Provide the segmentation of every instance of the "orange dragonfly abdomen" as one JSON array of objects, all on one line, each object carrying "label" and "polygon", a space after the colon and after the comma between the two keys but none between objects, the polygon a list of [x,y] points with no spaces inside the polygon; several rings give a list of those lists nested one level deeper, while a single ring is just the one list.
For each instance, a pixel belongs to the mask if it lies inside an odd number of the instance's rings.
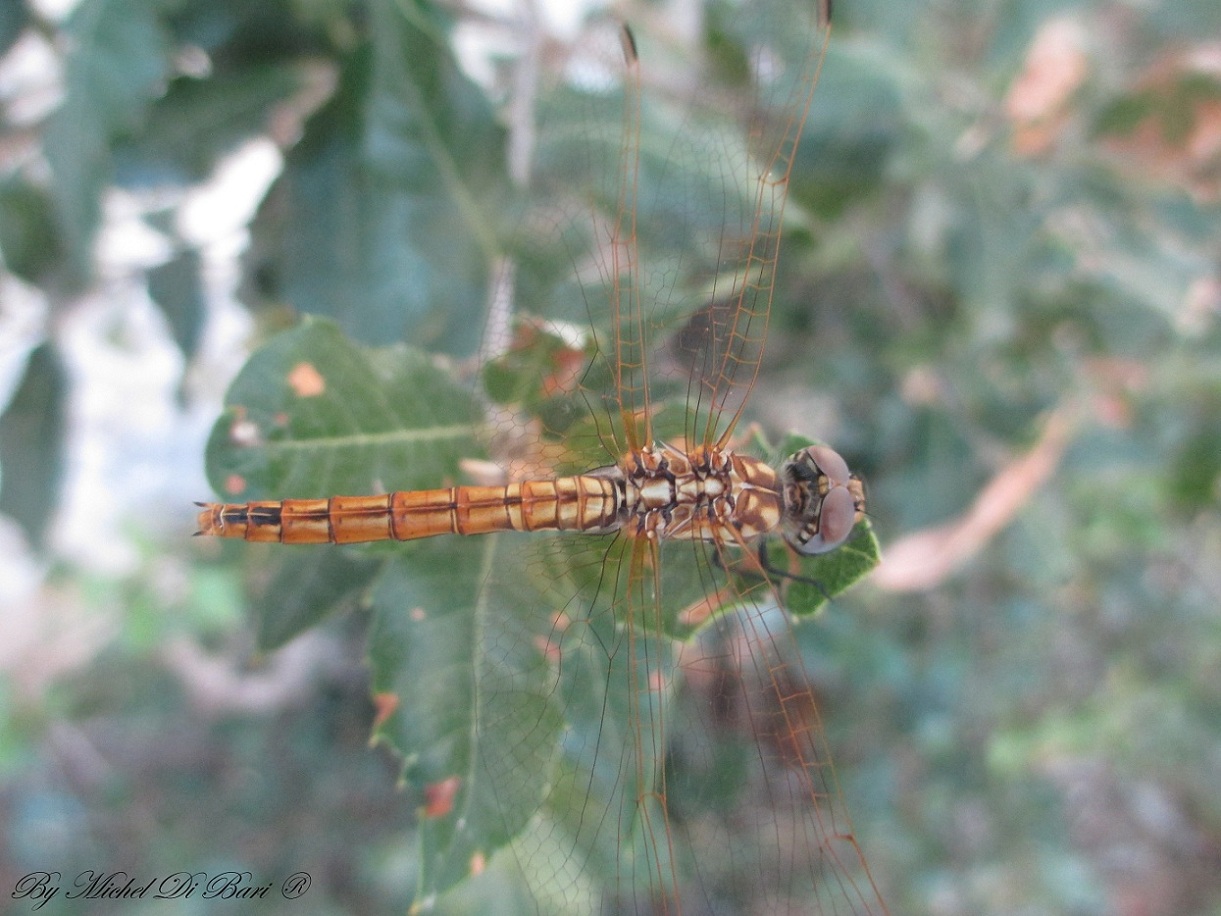
[{"label": "orange dragonfly abdomen", "polygon": [[201,535],[290,544],[355,543],[385,540],[410,540],[448,534],[474,535],[501,531],[609,531],[617,527],[621,494],[613,478],[588,475],[523,481],[502,486],[461,486],[442,489],[396,492],[372,496],[339,496],[327,498],[262,501],[234,504],[202,503],[197,524]]}]

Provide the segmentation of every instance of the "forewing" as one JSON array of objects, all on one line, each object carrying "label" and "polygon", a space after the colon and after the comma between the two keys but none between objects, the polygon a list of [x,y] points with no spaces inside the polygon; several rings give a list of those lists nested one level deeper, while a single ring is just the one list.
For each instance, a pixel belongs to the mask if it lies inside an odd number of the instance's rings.
[{"label": "forewing", "polygon": [[756,377],[767,330],[788,181],[795,149],[804,128],[829,36],[828,9],[816,0],[759,0],[707,3],[694,21],[665,20],[650,7],[626,5],[618,18],[595,15],[540,83],[530,189],[511,241],[515,273],[515,302],[520,322],[533,319],[589,336],[573,346],[587,355],[582,374],[566,380],[595,415],[585,452],[602,451],[616,456],[657,439],[692,443],[727,442]]},{"label": "forewing", "polygon": [[[595,64],[585,77],[563,81],[542,114],[536,181],[585,189],[579,205],[559,206],[555,234],[576,269],[577,293],[595,333],[598,357],[584,389],[605,415],[614,451],[639,447],[659,438],[704,443],[727,441],[756,377],[767,329],[789,173],[813,94],[828,38],[827,11],[815,3],[766,0],[750,3],[710,3],[699,25],[685,34],[671,23],[652,22],[641,7],[641,28],[611,39],[611,23],[591,32]],[[667,408],[680,401],[687,410]]]}]

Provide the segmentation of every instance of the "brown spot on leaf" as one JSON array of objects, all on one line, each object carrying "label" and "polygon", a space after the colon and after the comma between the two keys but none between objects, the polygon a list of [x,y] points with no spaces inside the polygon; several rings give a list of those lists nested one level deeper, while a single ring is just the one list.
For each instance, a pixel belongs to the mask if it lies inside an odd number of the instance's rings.
[{"label": "brown spot on leaf", "polygon": [[424,791],[425,797],[424,816],[430,819],[444,817],[452,811],[454,802],[461,785],[461,779],[457,776],[452,776],[427,786]]},{"label": "brown spot on leaf", "polygon": [[225,479],[224,488],[226,495],[235,496],[242,494],[246,488],[246,481],[241,475],[235,474],[231,474]]},{"label": "brown spot on leaf", "polygon": [[554,638],[549,637],[545,635],[538,635],[534,637],[533,643],[536,649],[548,662],[555,664],[559,662],[561,658],[561,648]]},{"label": "brown spot on leaf", "polygon": [[542,392],[549,397],[572,392],[577,389],[587,361],[587,356],[583,350],[565,347],[556,351],[551,358],[552,372],[543,379]]},{"label": "brown spot on leaf", "polygon": [[326,383],[324,377],[310,362],[300,362],[288,373],[287,382],[297,396],[302,398],[315,397],[325,393]]},{"label": "brown spot on leaf", "polygon": [[396,710],[399,704],[399,698],[396,693],[386,692],[373,694],[372,699],[375,707],[374,730],[380,728]]}]

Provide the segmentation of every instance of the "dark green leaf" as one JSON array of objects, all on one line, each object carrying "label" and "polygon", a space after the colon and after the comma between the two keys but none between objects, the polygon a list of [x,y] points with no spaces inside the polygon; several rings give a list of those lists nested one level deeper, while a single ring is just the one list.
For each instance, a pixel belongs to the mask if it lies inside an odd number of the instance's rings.
[{"label": "dark green leaf", "polygon": [[279,552],[273,561],[276,573],[254,599],[258,625],[258,647],[263,651],[274,650],[336,611],[344,599],[354,595],[367,586],[382,564],[378,558],[325,546],[310,546]]},{"label": "dark green leaf", "polygon": [[10,0],[0,6],[0,55],[5,54],[14,44],[29,20],[29,12],[26,4],[27,0]]},{"label": "dark green leaf", "polygon": [[867,54],[846,52],[833,43],[820,76],[817,99],[800,146],[790,190],[791,200],[804,204],[826,218],[832,218],[853,200],[874,193],[883,186],[882,177],[900,140],[902,125],[901,87],[895,84],[895,76],[876,67],[876,60]]},{"label": "dark green leaf", "polygon": [[214,66],[212,73],[223,81],[247,68],[255,69],[288,61],[304,62],[317,55],[335,54],[334,45],[350,39],[355,20],[362,14],[365,0],[222,0],[214,2],[191,0],[181,5],[169,19],[176,38],[186,47],[198,47],[208,54]]},{"label": "dark green leaf", "polygon": [[[261,215],[253,267],[273,299],[286,300],[296,311],[333,316],[352,337],[371,343],[405,340],[422,347],[466,354],[472,350],[481,330],[489,261],[496,253],[497,202],[504,197],[503,135],[485,98],[461,73],[444,43],[445,21],[425,4],[374,4],[372,47],[347,59],[336,97],[308,123],[304,140],[289,156],[285,171]],[[288,228],[279,246],[272,237]]]},{"label": "dark green leaf", "polygon": [[169,324],[174,340],[188,359],[193,357],[197,348],[206,315],[200,270],[201,260],[198,252],[193,249],[184,249],[168,262],[148,271],[149,295],[161,309]]},{"label": "dark green leaf", "polygon": [[65,43],[70,49],[66,63],[64,101],[46,126],[45,151],[54,176],[53,191],[70,277],[80,284],[88,275],[92,240],[98,223],[102,190],[112,177],[111,143],[139,127],[151,101],[163,91],[171,51],[160,13],[177,5],[175,0],[84,0],[74,10],[65,30]]},{"label": "dark green leaf", "polygon": [[47,280],[57,264],[61,251],[51,198],[45,191],[14,176],[0,183],[0,250],[6,267],[27,282],[36,283]]},{"label": "dark green leaf", "polygon": [[478,455],[472,428],[473,407],[467,394],[414,349],[398,348],[374,355],[349,343],[333,323],[308,319],[300,327],[279,335],[253,356],[226,394],[226,411],[214,427],[207,449],[208,476],[216,491],[233,500],[372,494],[395,489],[430,487],[457,478],[459,459]]},{"label": "dark green leaf", "polygon": [[880,546],[870,525],[866,520],[858,525],[848,541],[827,554],[802,558],[799,575],[803,578],[788,582],[785,594],[785,605],[793,613],[799,616],[811,614],[824,605],[828,600],[845,591],[870,573],[881,561]]},{"label": "dark green leaf", "polygon": [[134,187],[183,184],[202,181],[210,175],[218,159],[247,139],[268,131],[271,109],[299,87],[299,77],[291,67],[262,64],[202,79],[181,77],[172,81],[164,95],[153,103],[141,132],[121,143],[115,151],[117,182]]},{"label": "dark green leaf", "polygon": [[20,384],[0,419],[0,511],[18,521],[32,543],[40,546],[56,505],[63,465],[67,399],[67,375],[51,344],[42,344],[31,352]]},{"label": "dark green leaf", "polygon": [[370,649],[374,690],[383,709],[392,710],[377,732],[403,756],[405,776],[423,792],[420,895],[424,900],[467,878],[525,827],[543,803],[551,778],[562,719],[549,666],[534,639],[549,627],[549,611],[531,597],[528,577],[497,575],[494,570],[510,567],[521,573],[514,537],[501,535],[463,543],[429,542],[414,544],[386,569],[373,592],[375,620]]}]

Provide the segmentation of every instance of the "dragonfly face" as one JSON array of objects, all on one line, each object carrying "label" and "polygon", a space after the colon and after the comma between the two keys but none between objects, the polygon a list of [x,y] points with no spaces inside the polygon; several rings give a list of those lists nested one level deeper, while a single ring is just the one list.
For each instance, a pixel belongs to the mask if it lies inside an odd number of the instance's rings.
[{"label": "dragonfly face", "polygon": [[835,451],[825,446],[811,446],[792,455],[783,465],[781,473],[784,490],[784,534],[789,545],[803,555],[812,555],[828,552],[843,544],[866,512],[862,481],[850,472],[844,459]]}]

